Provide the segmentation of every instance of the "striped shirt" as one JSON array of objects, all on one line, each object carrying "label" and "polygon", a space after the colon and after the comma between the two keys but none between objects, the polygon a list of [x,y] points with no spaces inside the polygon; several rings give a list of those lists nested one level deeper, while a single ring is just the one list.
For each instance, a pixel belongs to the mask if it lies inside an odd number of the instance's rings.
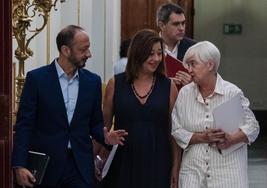
[{"label": "striped shirt", "polygon": [[184,149],[179,176],[179,188],[248,188],[247,165],[247,145],[245,144],[241,147],[225,156],[220,154],[216,148],[210,147],[207,143],[199,144],[189,145],[190,140],[194,132],[202,132],[209,128],[215,128],[212,112],[214,108],[230,99],[238,94],[241,96],[241,104],[244,110],[244,123],[240,128],[247,137],[249,141],[249,144],[256,140],[259,133],[259,126],[252,111],[249,108],[249,100],[244,96],[242,91],[238,87],[231,83],[223,80],[218,73],[215,89],[213,94],[204,100],[200,93],[197,85],[193,82],[183,87],[180,91],[172,113],[172,134],[179,146]]}]

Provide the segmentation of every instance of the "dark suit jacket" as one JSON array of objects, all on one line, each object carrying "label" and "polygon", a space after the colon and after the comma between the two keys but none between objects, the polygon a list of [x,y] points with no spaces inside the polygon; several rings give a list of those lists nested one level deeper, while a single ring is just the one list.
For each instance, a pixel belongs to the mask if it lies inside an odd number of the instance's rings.
[{"label": "dark suit jacket", "polygon": [[89,185],[94,185],[94,171],[93,148],[90,136],[94,138],[100,143],[104,143],[103,126],[103,119],[101,107],[101,81],[100,77],[84,69],[79,69],[79,91],[75,110],[70,126],[68,121],[63,97],[55,65],[54,61],[52,64],[42,67],[32,71],[28,72],[21,98],[19,110],[17,116],[17,122],[15,126],[16,130],[14,138],[13,161],[13,166],[20,166],[25,167],[27,159],[27,151],[32,150],[45,153],[50,156],[50,160],[47,169],[43,182],[52,185],[58,182],[59,178],[63,172],[67,157],[67,151],[68,141],[70,141],[77,166],[80,172]]},{"label": "dark suit jacket", "polygon": [[184,37],[180,42],[178,46],[178,50],[177,59],[181,60],[182,62],[183,60],[184,56],[188,48],[195,44],[197,42],[189,38],[185,37]]}]

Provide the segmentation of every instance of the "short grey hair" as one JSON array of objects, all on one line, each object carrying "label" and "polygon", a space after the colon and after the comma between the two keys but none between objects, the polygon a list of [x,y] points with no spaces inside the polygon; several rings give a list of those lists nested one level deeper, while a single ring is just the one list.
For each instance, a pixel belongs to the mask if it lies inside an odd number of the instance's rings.
[{"label": "short grey hair", "polygon": [[176,4],[172,3],[166,3],[168,4],[164,4],[158,8],[157,13],[157,17],[156,22],[157,20],[157,24],[159,27],[159,22],[163,22],[165,25],[169,20],[169,18],[172,13],[180,14],[184,14],[184,12],[183,8]]},{"label": "short grey hair", "polygon": [[183,61],[183,63],[186,67],[186,63],[189,58],[193,56],[195,56],[204,63],[206,63],[211,60],[214,64],[214,71],[217,72],[219,67],[221,55],[219,49],[212,43],[208,41],[201,41],[190,47],[186,52]]}]

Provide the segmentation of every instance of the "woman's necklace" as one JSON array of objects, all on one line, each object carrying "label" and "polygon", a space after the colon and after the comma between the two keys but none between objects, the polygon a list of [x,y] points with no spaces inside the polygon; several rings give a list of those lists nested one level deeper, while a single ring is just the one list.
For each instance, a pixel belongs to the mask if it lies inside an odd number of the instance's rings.
[{"label": "woman's necklace", "polygon": [[138,93],[135,88],[133,82],[131,85],[133,91],[136,96],[140,99],[144,99],[148,97],[152,92],[155,84],[155,76],[153,76],[152,84],[149,91],[144,95],[142,96],[139,94]]}]

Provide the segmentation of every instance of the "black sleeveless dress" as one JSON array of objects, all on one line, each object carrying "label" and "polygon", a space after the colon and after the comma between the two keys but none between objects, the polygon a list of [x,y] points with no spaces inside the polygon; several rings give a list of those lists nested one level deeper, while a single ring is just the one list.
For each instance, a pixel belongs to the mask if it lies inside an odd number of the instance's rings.
[{"label": "black sleeveless dress", "polygon": [[169,106],[170,86],[170,80],[162,75],[157,75],[154,88],[147,100],[145,104],[141,104],[134,94],[130,83],[126,81],[125,73],[115,75],[115,88],[114,97],[115,129],[126,129],[128,132],[124,146],[119,146],[116,152],[108,173],[106,177],[103,180],[102,186],[106,188],[170,188],[170,183],[171,165],[172,161],[171,154]]}]

